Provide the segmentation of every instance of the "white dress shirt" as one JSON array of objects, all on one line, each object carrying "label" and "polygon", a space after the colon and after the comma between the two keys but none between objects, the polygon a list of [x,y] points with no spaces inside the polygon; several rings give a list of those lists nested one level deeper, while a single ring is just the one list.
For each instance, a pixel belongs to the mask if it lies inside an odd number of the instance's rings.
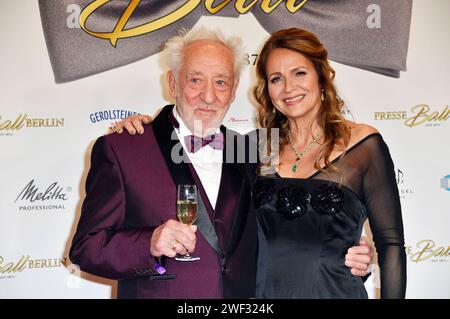
[{"label": "white dress shirt", "polygon": [[[175,130],[186,154],[191,162],[201,182],[211,204],[214,209],[215,207],[219,190],[222,172],[223,150],[214,149],[209,144],[201,148],[197,152],[193,153],[188,152],[185,142],[184,137],[193,134],[186,126],[174,107],[173,112],[174,115],[179,124],[179,129]],[[215,133],[220,133],[220,128],[219,130]]]}]

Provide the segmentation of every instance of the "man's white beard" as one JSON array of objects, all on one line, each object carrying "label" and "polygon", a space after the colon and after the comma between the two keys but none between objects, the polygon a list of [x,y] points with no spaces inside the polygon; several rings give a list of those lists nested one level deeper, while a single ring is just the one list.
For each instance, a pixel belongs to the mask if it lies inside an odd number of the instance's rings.
[{"label": "man's white beard", "polygon": [[[194,122],[192,132],[194,135],[199,136],[201,137],[210,135],[216,133],[221,124],[221,120],[220,123],[215,123],[213,122],[208,128],[204,127],[203,122],[204,121],[200,120],[194,119]],[[218,122],[220,121],[216,121],[214,122]]]}]

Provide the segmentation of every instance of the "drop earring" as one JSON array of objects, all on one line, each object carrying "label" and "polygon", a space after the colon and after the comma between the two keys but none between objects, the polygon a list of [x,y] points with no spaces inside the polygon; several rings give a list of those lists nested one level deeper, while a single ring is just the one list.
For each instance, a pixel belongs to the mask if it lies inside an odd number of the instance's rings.
[{"label": "drop earring", "polygon": [[320,95],[321,102],[324,102],[325,101],[325,97],[324,90],[321,91],[321,97]]}]

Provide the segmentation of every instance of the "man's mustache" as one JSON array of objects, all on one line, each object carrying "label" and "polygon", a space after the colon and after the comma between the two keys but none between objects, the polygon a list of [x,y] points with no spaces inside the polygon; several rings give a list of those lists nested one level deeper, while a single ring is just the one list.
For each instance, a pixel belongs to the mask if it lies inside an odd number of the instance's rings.
[{"label": "man's mustache", "polygon": [[201,110],[214,111],[214,112],[220,109],[218,108],[220,107],[213,105],[212,106],[210,105],[203,107],[196,107],[196,110]]}]

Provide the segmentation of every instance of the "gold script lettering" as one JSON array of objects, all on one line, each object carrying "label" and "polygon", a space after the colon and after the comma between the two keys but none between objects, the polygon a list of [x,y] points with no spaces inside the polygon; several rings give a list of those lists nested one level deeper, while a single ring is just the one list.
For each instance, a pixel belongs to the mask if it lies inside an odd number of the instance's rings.
[{"label": "gold script lettering", "polygon": [[[112,46],[116,47],[118,40],[137,36],[152,32],[167,26],[179,20],[187,15],[195,9],[201,2],[201,0],[189,0],[177,9],[170,13],[164,16],[139,26],[133,28],[125,29],[127,23],[142,0],[131,0],[124,12],[115,26],[113,32],[98,32],[90,30],[86,27],[86,23],[89,17],[98,9],[107,3],[113,0],[95,0],[85,7],[80,14],[79,23],[82,29],[87,33],[95,37],[109,40]],[[225,0],[219,4],[213,7],[215,0],[205,0],[204,6],[211,14],[215,14],[222,10],[227,5],[232,1],[230,0]],[[235,8],[240,14],[244,14],[258,2],[254,0],[246,6],[246,0],[236,0],[235,4]],[[283,0],[278,0],[273,4],[271,4],[272,0],[262,0],[261,4],[261,8],[265,13],[269,14],[283,2]],[[287,0],[286,7],[289,12],[294,13],[301,9],[309,0],[304,0],[296,5],[297,0]]]},{"label": "gold script lettering", "polygon": [[288,0],[287,5],[286,3],[286,8],[292,13],[294,13],[300,9],[308,0],[304,0],[299,4],[296,7],[295,4],[296,0]]},{"label": "gold script lettering", "polygon": [[422,249],[420,251],[416,253],[411,256],[411,260],[417,263],[428,259],[434,257],[449,257],[450,255],[450,247],[446,247],[448,248],[446,249],[443,247],[439,247],[435,249],[434,250],[435,244],[436,243],[432,240],[423,240],[417,243],[417,247]]},{"label": "gold script lettering", "polygon": [[206,0],[205,3],[205,7],[210,13],[215,14],[224,8],[231,0],[226,0],[222,3],[213,8],[212,6],[215,1],[216,0]]},{"label": "gold script lettering", "polygon": [[[433,249],[432,249],[435,245],[434,241],[430,240],[423,240],[419,242],[418,242],[416,246],[423,249],[422,250],[416,253],[411,256],[411,260],[417,263],[418,262],[426,260],[432,257],[433,255]],[[424,244],[424,247],[422,248],[422,244]]]},{"label": "gold script lettering", "polygon": [[236,10],[241,14],[244,14],[253,7],[258,0],[255,0],[251,2],[251,3],[246,6],[245,7],[246,0],[238,0],[237,2],[236,0],[235,6]]},{"label": "gold script lettering", "polygon": [[[22,128],[24,126],[23,123],[25,120],[27,116],[27,114],[22,115],[21,113],[13,123],[12,124],[11,120],[7,120],[3,122],[0,122],[0,131],[5,130],[18,130]],[[0,119],[1,121],[1,117],[0,115]]]},{"label": "gold script lettering", "polygon": [[134,11],[141,1],[142,0],[131,0],[127,8],[117,23],[113,32],[97,32],[91,31],[86,28],[86,22],[90,15],[103,5],[111,0],[96,0],[83,9],[80,15],[80,25],[84,31],[93,36],[104,39],[109,39],[111,44],[115,47],[117,43],[118,39],[133,37],[151,32],[157,30],[177,21],[188,14],[200,4],[201,0],[190,0],[176,10],[165,16],[145,24],[132,28],[124,30],[126,24]]},{"label": "gold script lettering", "polygon": [[20,260],[14,265],[13,261],[8,263],[4,264],[3,265],[4,259],[1,255],[0,258],[0,273],[11,273],[22,272],[26,267],[26,262],[27,262],[29,258],[28,254],[26,257],[22,256]]},{"label": "gold script lettering", "polygon": [[[412,108],[412,112],[416,114],[416,110],[418,110],[417,115],[406,120],[405,123],[408,126],[413,127],[424,123],[427,119],[428,118],[427,113],[430,109],[428,105],[417,105]],[[422,118],[419,122],[416,121],[419,119]]]},{"label": "gold script lettering", "polygon": [[[11,126],[11,121],[9,120],[7,120],[1,123],[0,124],[0,130],[8,130]],[[1,117],[0,115],[0,119],[1,121]]]},{"label": "gold script lettering", "polygon": [[411,111],[417,115],[409,118],[405,121],[405,125],[412,127],[420,125],[428,121],[446,121],[450,116],[450,111],[448,105],[445,108],[441,113],[437,112],[430,113],[429,115],[430,107],[424,104],[420,104],[413,107]]},{"label": "gold script lettering", "polygon": [[448,109],[448,105],[447,105],[444,110],[445,111],[441,112],[440,117],[439,115],[438,120],[443,120],[443,121],[447,120],[450,116],[450,110]]},{"label": "gold script lettering", "polygon": [[274,9],[280,5],[283,0],[281,0],[277,1],[274,5],[270,6],[270,4],[271,0],[263,0],[261,4],[261,6],[262,10],[266,13],[271,13]]}]

